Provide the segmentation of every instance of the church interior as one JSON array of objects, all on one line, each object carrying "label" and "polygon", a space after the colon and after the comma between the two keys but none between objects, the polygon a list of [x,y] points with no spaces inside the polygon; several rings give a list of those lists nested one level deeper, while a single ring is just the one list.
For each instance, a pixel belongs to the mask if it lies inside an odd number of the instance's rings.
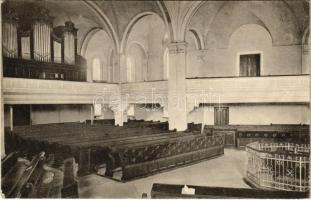
[{"label": "church interior", "polygon": [[63,0],[1,0],[1,7],[1,92],[1,184],[2,196],[6,198],[305,198],[309,196],[310,180],[310,52],[310,6],[308,0],[240,1],[218,0],[196,1],[179,1]]}]

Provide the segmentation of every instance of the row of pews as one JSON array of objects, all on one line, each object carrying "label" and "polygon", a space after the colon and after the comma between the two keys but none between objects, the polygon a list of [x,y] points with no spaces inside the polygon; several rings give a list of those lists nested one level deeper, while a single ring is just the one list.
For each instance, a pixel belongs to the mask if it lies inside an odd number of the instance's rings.
[{"label": "row of pews", "polygon": [[29,155],[15,151],[9,154],[1,160],[2,169],[1,172],[1,189],[6,198],[78,198],[78,187],[76,179],[76,166],[73,157],[62,161],[55,160],[54,154],[45,155],[45,152],[41,152],[37,154]]},{"label": "row of pews", "polygon": [[122,127],[115,127],[112,123],[108,122],[96,123],[93,126],[88,123],[68,123],[15,127],[13,133],[7,133],[6,138],[6,143],[22,152],[35,153],[42,151],[52,153],[59,159],[65,159],[69,157],[75,157],[79,166],[79,174],[83,175],[88,173],[97,172],[102,175],[121,181],[125,181],[145,176],[181,166],[188,165],[217,156],[223,155],[224,151],[224,135],[220,134],[210,135],[202,134],[198,131],[188,131],[182,132],[168,131],[168,124],[165,122],[147,122],[134,120],[127,123]]},{"label": "row of pews", "polygon": [[[286,124],[288,125],[280,124],[272,124],[268,125],[230,125],[222,126],[206,125],[203,130],[208,134],[216,134],[220,133],[225,135],[225,147],[234,147],[239,149],[243,149],[248,144],[252,142],[258,141],[263,142],[286,142],[305,143],[309,143],[309,134],[310,132],[309,125],[293,124]],[[201,131],[201,124],[188,123],[188,129],[192,131]]]}]

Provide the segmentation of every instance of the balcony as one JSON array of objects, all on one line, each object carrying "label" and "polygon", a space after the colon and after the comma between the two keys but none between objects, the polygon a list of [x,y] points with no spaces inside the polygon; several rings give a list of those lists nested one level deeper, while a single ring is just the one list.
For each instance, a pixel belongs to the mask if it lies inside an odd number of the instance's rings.
[{"label": "balcony", "polygon": [[3,57],[3,69],[4,77],[22,78],[37,79],[57,80],[70,81],[86,81],[86,68],[79,66],[75,65],[71,65],[60,63],[53,63],[41,62],[30,60],[11,58]]},{"label": "balcony", "polygon": [[187,79],[187,102],[196,104],[199,103],[308,103],[310,99],[309,94],[310,89],[309,84],[309,75],[286,75],[282,76],[273,76],[251,77],[234,77],[212,78],[205,78]]},{"label": "balcony", "polygon": [[3,89],[4,103],[7,104],[93,104],[94,100],[99,97],[105,101],[105,103],[109,103],[109,97],[118,93],[119,89],[117,84],[78,82],[69,81],[49,80],[28,79],[18,78],[9,78],[5,77],[3,80]]}]

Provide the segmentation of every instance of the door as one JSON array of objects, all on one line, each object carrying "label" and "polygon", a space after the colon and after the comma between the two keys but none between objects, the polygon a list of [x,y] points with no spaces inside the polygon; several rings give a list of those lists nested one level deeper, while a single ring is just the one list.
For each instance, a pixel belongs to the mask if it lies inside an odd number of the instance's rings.
[{"label": "door", "polygon": [[30,120],[31,122],[30,115],[30,105],[14,105],[13,108],[13,126],[19,126],[26,125],[30,125]]},{"label": "door", "polygon": [[217,125],[229,125],[229,108],[227,107],[215,107],[214,114],[215,112],[214,117],[214,124]]}]

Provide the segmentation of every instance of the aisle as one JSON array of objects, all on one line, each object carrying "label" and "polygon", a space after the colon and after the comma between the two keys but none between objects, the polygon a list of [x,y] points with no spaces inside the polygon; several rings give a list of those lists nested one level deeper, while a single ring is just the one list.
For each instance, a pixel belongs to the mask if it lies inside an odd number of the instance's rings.
[{"label": "aisle", "polygon": [[92,174],[79,179],[79,198],[141,198],[142,193],[147,193],[150,199],[150,193],[153,183],[189,184],[195,185],[210,186],[235,187],[248,188],[248,186],[244,183],[242,179],[244,175],[246,167],[246,153],[247,152],[233,149],[225,149],[225,155],[217,158],[186,167],[181,168],[158,174],[144,178],[123,183],[118,182]]}]

